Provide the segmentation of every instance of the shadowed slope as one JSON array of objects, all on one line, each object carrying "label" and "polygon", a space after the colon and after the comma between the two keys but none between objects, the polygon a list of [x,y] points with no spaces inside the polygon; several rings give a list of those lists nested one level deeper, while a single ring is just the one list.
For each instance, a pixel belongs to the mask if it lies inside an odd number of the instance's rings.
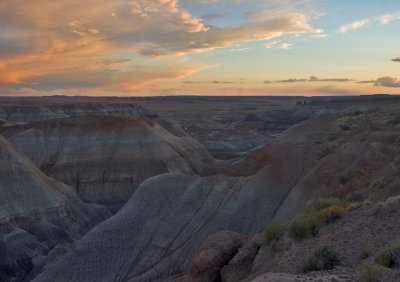
[{"label": "shadowed slope", "polygon": [[93,208],[82,203],[70,190],[67,186],[42,174],[29,159],[19,152],[7,140],[0,136],[0,262],[0,280],[12,277],[23,278],[33,267],[33,258],[45,254],[58,243],[72,241],[79,238],[109,213],[100,212],[98,208]]}]

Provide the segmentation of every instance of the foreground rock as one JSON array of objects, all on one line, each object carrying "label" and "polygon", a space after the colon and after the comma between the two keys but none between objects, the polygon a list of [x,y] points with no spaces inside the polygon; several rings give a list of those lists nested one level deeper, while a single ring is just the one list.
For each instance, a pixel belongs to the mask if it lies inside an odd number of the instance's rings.
[{"label": "foreground rock", "polygon": [[165,121],[156,122],[146,118],[115,116],[82,116],[70,118],[56,119],[3,129],[3,134],[28,155],[43,172],[71,186],[74,191],[86,202],[90,202],[120,206],[128,200],[138,185],[144,180],[152,176],[168,172],[180,172],[190,174],[194,174],[213,162],[212,158],[201,144],[188,136],[182,131]]},{"label": "foreground rock", "polygon": [[97,208],[85,205],[73,194],[67,186],[42,174],[28,158],[14,148],[7,140],[0,136],[0,272],[0,282],[15,279],[20,282],[34,267],[34,260],[45,254],[56,245],[63,242],[70,242],[79,238],[109,213],[101,211]]},{"label": "foreground rock", "polygon": [[238,251],[242,244],[242,239],[239,234],[227,231],[218,233],[207,238],[207,239],[203,244],[198,252],[192,257],[190,270],[189,279],[193,281],[207,281],[211,282],[220,280],[220,269],[231,260]]},{"label": "foreground rock", "polygon": [[227,231],[223,231],[209,236],[196,253],[192,256],[190,270],[188,274],[175,278],[171,276],[170,281],[186,281],[201,282],[228,281],[232,282],[239,281],[247,276],[251,268],[254,259],[261,245],[257,236],[248,236],[247,238],[237,233]]}]

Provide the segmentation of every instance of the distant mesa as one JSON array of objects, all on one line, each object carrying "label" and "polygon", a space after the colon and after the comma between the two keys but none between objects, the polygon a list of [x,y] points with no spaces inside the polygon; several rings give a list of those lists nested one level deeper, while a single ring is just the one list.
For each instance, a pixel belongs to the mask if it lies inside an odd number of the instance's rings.
[{"label": "distant mesa", "polygon": [[400,62],[400,57],[396,57],[398,58],[392,59],[393,62]]},{"label": "distant mesa", "polygon": [[80,102],[62,102],[58,101],[49,103],[32,102],[31,104],[25,105],[17,105],[6,103],[0,105],[0,118],[9,122],[32,122],[71,117],[86,115],[121,116],[146,117],[150,119],[157,117],[157,115],[141,106],[134,103],[102,103]]}]

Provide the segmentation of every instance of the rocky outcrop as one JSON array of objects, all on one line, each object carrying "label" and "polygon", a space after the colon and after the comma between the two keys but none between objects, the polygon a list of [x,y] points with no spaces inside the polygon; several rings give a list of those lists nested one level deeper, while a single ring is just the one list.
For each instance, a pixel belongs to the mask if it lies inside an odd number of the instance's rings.
[{"label": "rocky outcrop", "polygon": [[34,267],[33,260],[46,253],[56,245],[63,242],[70,242],[79,238],[108,214],[108,212],[99,208],[83,204],[70,190],[67,186],[42,174],[34,164],[5,139],[0,136],[0,258],[0,281],[22,280]]},{"label": "rocky outcrop", "polygon": [[240,234],[232,232],[226,231],[209,236],[192,258],[189,273],[189,280],[199,282],[213,282],[221,280],[220,273],[221,268],[231,260],[238,251],[242,244],[242,239]]},{"label": "rocky outcrop", "polygon": [[212,163],[213,159],[202,145],[165,121],[158,122],[143,118],[116,116],[82,116],[73,118],[55,119],[14,127],[3,129],[2,133],[27,154],[44,173],[71,186],[74,191],[86,202],[92,202],[120,206],[127,201],[140,183],[149,177],[168,172],[180,172],[190,174],[196,173]]},{"label": "rocky outcrop", "polygon": [[117,115],[121,116],[146,117],[156,117],[156,115],[138,104],[119,103],[78,102],[74,103],[58,102],[49,102],[47,103],[38,101],[34,103],[3,103],[0,107],[0,118],[15,122],[24,122],[26,123],[45,120],[78,116],[86,115],[90,114],[95,115],[101,115],[110,116]]},{"label": "rocky outcrop", "polygon": [[[261,245],[258,243],[259,239],[255,236],[250,236],[246,237],[234,232],[222,231],[208,237],[197,252],[192,256],[190,270],[187,275],[183,276],[183,281],[200,282],[216,281],[233,282],[240,281],[247,276],[252,266],[253,261],[256,256]],[[171,278],[171,281],[179,281],[182,277],[177,279]]]},{"label": "rocky outcrop", "polygon": [[229,262],[229,263],[222,267],[220,271],[221,275],[221,280],[228,282],[238,282],[243,280],[248,274],[251,270],[253,262],[261,246],[261,240],[256,236],[248,236],[248,238],[244,238],[242,247],[238,251],[238,252]]}]

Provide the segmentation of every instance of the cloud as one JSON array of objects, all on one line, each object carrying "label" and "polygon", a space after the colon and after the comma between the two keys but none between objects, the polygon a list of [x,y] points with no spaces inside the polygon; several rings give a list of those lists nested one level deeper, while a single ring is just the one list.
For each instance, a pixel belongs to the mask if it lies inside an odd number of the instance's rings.
[{"label": "cloud", "polygon": [[396,62],[400,62],[400,57],[396,58],[395,58],[390,61]]},{"label": "cloud", "polygon": [[181,63],[177,65],[161,65],[156,67],[142,66],[136,66],[134,70],[126,71],[122,71],[97,69],[91,69],[76,71],[69,71],[45,74],[31,77],[23,81],[16,84],[11,83],[7,85],[10,88],[18,89],[27,88],[38,90],[65,89],[71,89],[75,88],[79,89],[96,88],[105,88],[118,91],[131,90],[151,82],[182,78],[199,71],[205,68],[200,66],[196,67]]},{"label": "cloud", "polygon": [[310,76],[309,79],[299,79],[295,78],[282,80],[275,81],[275,82],[282,83],[289,83],[306,82],[350,82],[354,80],[347,78],[322,78],[322,79],[315,76]]},{"label": "cloud", "polygon": [[370,22],[370,20],[369,19],[365,19],[363,20],[358,21],[348,24],[344,25],[339,28],[338,32],[342,33],[346,33],[351,30],[361,29],[362,28],[367,26]]},{"label": "cloud", "polygon": [[236,82],[230,81],[224,81],[215,80],[211,81],[185,81],[182,83],[187,84],[233,84]]},{"label": "cloud", "polygon": [[400,13],[394,13],[392,14],[387,14],[374,18],[370,18],[357,21],[341,26],[338,30],[338,32],[343,33],[347,33],[348,31],[360,29],[365,27],[374,22],[378,22],[382,25],[386,25],[393,21],[398,20],[400,20]]},{"label": "cloud", "polygon": [[400,87],[400,79],[398,78],[386,76],[387,77],[381,77],[375,80],[372,80],[360,81],[357,83],[368,84],[374,84],[374,86],[380,86],[385,87],[396,88]]},{"label": "cloud", "polygon": [[397,88],[400,87],[400,80],[399,78],[389,77],[381,77],[376,80],[374,85],[376,86],[391,87]]},{"label": "cloud", "polygon": [[283,43],[280,41],[273,41],[263,46],[267,49],[272,49],[274,48],[287,50],[291,48],[294,45],[291,43]]},{"label": "cloud", "polygon": [[251,48],[234,48],[229,50],[231,52],[245,52],[251,50]]},{"label": "cloud", "polygon": [[305,79],[299,79],[293,78],[295,79],[288,79],[275,81],[275,82],[282,83],[290,83],[301,82],[305,82],[309,80]]},{"label": "cloud", "polygon": [[396,13],[392,14],[388,14],[378,17],[377,20],[383,25],[385,25],[391,22],[396,20],[400,20],[400,13]]},{"label": "cloud", "polygon": [[[175,56],[232,46],[245,42],[269,39],[283,35],[303,33],[318,34],[321,30],[313,28],[309,23],[312,19],[309,15],[285,8],[264,10],[259,12],[246,14],[243,23],[237,26],[216,27],[205,23],[203,19],[182,8],[179,0],[117,0],[113,1],[103,0],[79,0],[59,1],[45,0],[25,1],[22,6],[20,0],[8,0],[0,2],[0,83],[17,87],[31,87],[43,89],[73,87],[94,87],[105,85],[104,81],[114,86],[115,82],[122,86],[122,79],[132,79],[135,85],[143,85],[134,75],[146,83],[152,80],[169,79],[165,73],[156,71],[154,66],[151,72],[146,71],[144,76],[138,75],[145,65],[155,65],[154,61],[165,59],[172,61],[171,56]],[[208,66],[185,66],[184,70],[202,70]],[[181,76],[181,71],[171,71],[171,79]],[[193,71],[182,71],[187,74]],[[215,1],[205,1],[209,4]]]},{"label": "cloud", "polygon": [[213,14],[208,14],[201,16],[201,20],[202,19],[205,21],[213,21],[219,19],[225,18],[227,15],[228,14],[220,13],[211,13]]},{"label": "cloud", "polygon": [[367,84],[376,83],[376,80],[365,80],[363,81],[358,81],[357,83],[363,84]]}]

